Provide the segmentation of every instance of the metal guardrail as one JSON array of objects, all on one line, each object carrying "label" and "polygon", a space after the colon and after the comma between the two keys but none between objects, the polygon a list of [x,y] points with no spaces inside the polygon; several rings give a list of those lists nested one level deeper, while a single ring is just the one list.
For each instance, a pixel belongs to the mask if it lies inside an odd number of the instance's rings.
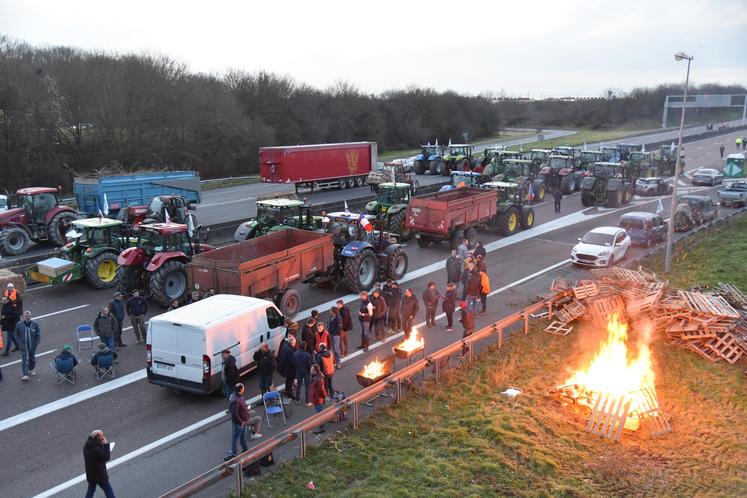
[{"label": "metal guardrail", "polygon": [[552,318],[555,301],[551,298],[534,304],[487,326],[467,337],[454,342],[437,351],[418,360],[372,385],[357,392],[337,403],[270,438],[249,450],[162,495],[161,498],[179,498],[193,496],[225,478],[235,477],[236,481],[238,496],[242,497],[243,477],[243,468],[258,461],[284,445],[292,441],[300,441],[300,458],[306,458],[306,433],[322,424],[336,419],[339,413],[352,411],[353,429],[360,429],[360,405],[389,389],[395,389],[394,403],[399,403],[403,397],[402,386],[420,372],[424,377],[426,368],[433,367],[433,381],[439,382],[441,370],[444,366],[442,361],[466,347],[466,362],[471,363],[474,359],[474,344],[487,339],[497,334],[499,349],[504,343],[504,331],[522,321],[525,335],[528,331],[530,316],[543,308],[547,308],[549,318]]}]

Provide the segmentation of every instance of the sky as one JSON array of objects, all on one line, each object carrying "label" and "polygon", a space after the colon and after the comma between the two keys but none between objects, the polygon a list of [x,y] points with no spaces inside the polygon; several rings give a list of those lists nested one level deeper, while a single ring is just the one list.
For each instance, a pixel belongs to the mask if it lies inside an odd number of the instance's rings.
[{"label": "sky", "polygon": [[672,54],[681,51],[694,56],[690,80],[696,83],[714,82],[747,84],[747,0],[638,0],[462,1],[316,1],[140,0],[116,1],[108,0],[0,0],[0,35],[37,46],[68,46],[95,51],[164,55],[184,63],[191,71],[222,74],[229,70],[274,72],[322,89],[344,80],[370,94],[414,85],[472,95],[487,92],[498,95],[543,97],[576,96],[600,96],[607,89],[625,91],[637,87],[684,81],[686,62],[676,62]]}]

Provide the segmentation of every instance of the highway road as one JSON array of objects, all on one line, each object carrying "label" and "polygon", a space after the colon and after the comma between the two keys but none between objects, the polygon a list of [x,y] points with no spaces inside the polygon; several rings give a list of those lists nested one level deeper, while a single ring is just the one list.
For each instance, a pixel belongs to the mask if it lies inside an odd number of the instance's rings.
[{"label": "highway road", "polygon": [[[55,377],[48,363],[63,343],[74,344],[75,325],[92,322],[97,310],[111,299],[111,292],[92,290],[82,282],[65,286],[32,288],[25,297],[25,307],[38,317],[43,333],[36,376],[28,383],[22,383],[18,352],[0,360],[5,380],[0,385],[0,436],[3,442],[0,451],[0,488],[7,497],[84,495],[82,446],[89,431],[102,428],[117,444],[110,467],[111,482],[120,496],[156,496],[219,464],[230,444],[230,425],[225,414],[226,402],[216,395],[205,397],[176,393],[148,384],[144,374],[144,347],[136,345],[129,327],[124,333],[128,347],[121,350],[116,379],[98,384],[87,361],[89,352],[82,353],[77,385],[55,385]],[[588,270],[570,267],[568,257],[576,239],[595,226],[616,224],[622,212],[637,210],[655,211],[659,198],[636,199],[624,208],[582,207],[578,193],[564,198],[561,214],[555,214],[550,203],[536,205],[537,226],[508,238],[485,233],[479,235],[488,250],[487,263],[494,295],[489,298],[488,312],[477,319],[479,328],[528,304],[558,276],[574,279],[589,275]],[[407,247],[411,265],[401,287],[412,287],[418,297],[431,279],[442,289],[445,283],[444,260],[449,255],[445,245],[422,249],[413,244]],[[335,378],[336,387],[350,393],[358,389],[354,373],[372,359],[384,355],[384,346],[364,354],[354,349]],[[689,144],[687,165],[689,170],[718,163],[718,142],[733,143],[736,133]],[[313,307],[325,312],[340,295],[328,289],[315,289],[301,285],[302,319]],[[435,350],[460,337],[458,333],[445,333],[441,316],[438,328],[422,329],[426,342],[426,352]],[[224,481],[201,496],[222,496],[233,483]],[[313,413],[303,405],[295,406],[289,424]],[[258,394],[256,375],[246,377],[249,398]],[[282,459],[297,455],[298,447],[291,444],[275,455]],[[265,437],[282,429],[282,424],[275,420],[272,429],[262,428]],[[356,310],[356,295],[347,295],[342,298]],[[357,329],[351,336],[351,346],[358,345]],[[631,258],[645,253],[638,247],[631,252]],[[733,213],[732,209],[720,208],[721,217]],[[714,195],[711,187],[692,189]],[[162,311],[153,305],[150,316]]]}]

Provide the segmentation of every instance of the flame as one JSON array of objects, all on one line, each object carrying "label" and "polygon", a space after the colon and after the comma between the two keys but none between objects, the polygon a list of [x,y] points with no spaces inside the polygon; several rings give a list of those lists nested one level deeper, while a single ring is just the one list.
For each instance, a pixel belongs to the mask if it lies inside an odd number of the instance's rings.
[{"label": "flame", "polygon": [[404,341],[397,346],[396,349],[403,351],[411,352],[420,349],[424,347],[424,338],[418,339],[418,331],[414,327],[409,337],[409,338]]},{"label": "flame", "polygon": [[361,374],[364,377],[371,379],[375,379],[385,374],[384,363],[378,360],[374,360],[365,366]]},{"label": "flame", "polygon": [[566,385],[576,385],[579,393],[578,401],[593,408],[596,398],[602,393],[618,397],[629,397],[632,401],[625,427],[632,430],[638,429],[639,423],[637,414],[645,407],[640,406],[640,397],[631,395],[644,388],[654,388],[655,376],[652,367],[650,348],[644,342],[638,345],[637,355],[633,356],[626,344],[628,337],[628,325],[615,314],[610,319],[607,325],[608,336],[591,362],[584,368],[578,370],[566,381]]}]

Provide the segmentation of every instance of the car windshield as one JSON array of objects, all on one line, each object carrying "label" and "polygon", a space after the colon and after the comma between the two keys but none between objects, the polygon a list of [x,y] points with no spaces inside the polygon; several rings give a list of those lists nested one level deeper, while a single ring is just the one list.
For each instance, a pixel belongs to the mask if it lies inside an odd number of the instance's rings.
[{"label": "car windshield", "polygon": [[588,244],[603,246],[611,246],[614,239],[613,235],[609,234],[594,232],[588,232],[581,240],[581,242]]},{"label": "car windshield", "polygon": [[640,219],[634,218],[624,218],[620,220],[619,226],[628,230],[642,230],[644,227],[644,221]]},{"label": "car windshield", "polygon": [[647,178],[649,179],[638,179],[638,182],[642,184],[651,185],[656,185],[658,180],[657,179],[653,179]]}]

